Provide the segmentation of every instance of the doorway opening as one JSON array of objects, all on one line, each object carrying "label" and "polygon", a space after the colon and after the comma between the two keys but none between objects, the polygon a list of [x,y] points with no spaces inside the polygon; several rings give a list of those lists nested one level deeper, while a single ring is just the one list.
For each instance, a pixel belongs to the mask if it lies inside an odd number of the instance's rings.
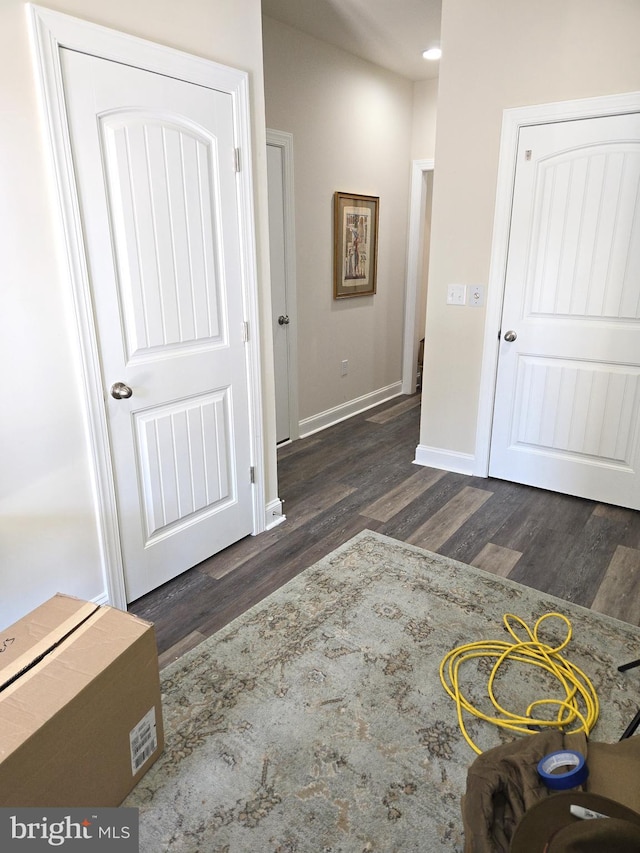
[{"label": "doorway opening", "polygon": [[[233,120],[228,123],[236,149],[250,150],[250,105],[247,73],[43,8],[30,7],[30,16],[35,35],[37,72],[43,88],[43,104],[62,217],[62,228],[77,319],[84,396],[96,505],[96,517],[108,602],[123,610],[136,594],[127,588],[123,555],[123,527],[117,499],[116,474],[106,404],[119,406],[121,419],[125,420],[127,400],[133,395],[122,374],[107,378],[103,371],[90,274],[90,253],[83,229],[76,166],[72,152],[67,109],[71,84],[63,76],[61,57],[62,51],[112,63],[112,70],[134,69],[148,80],[166,79],[183,83],[197,93],[216,92],[231,101]],[[265,530],[266,510],[264,505],[263,410],[260,340],[256,334],[241,344],[246,355],[234,362],[246,377],[243,418],[247,447],[241,464],[229,463],[226,470],[233,489],[242,484],[248,516],[248,531],[257,534]],[[249,328],[258,328],[258,283],[253,232],[254,211],[251,167],[248,163],[233,179],[238,206],[234,227],[238,229],[236,260],[243,272],[243,313]],[[207,399],[202,395],[201,411],[213,412],[218,402],[211,393]],[[139,504],[132,503],[139,524],[147,523]],[[164,424],[169,424],[175,413],[168,402]],[[237,329],[243,325],[220,320],[220,327]],[[183,423],[195,423],[188,412],[178,425],[184,435]],[[107,204],[104,191],[89,195]],[[168,531],[176,530],[176,521],[169,518]],[[216,347],[207,342],[199,348],[209,351]],[[108,251],[101,252],[104,259],[112,256],[111,243]],[[198,349],[190,340],[182,349]],[[100,240],[105,239],[103,230],[94,229]],[[101,207],[100,222],[109,222]],[[181,401],[191,393],[181,390],[179,396]],[[87,172],[98,179],[99,169]],[[110,326],[124,328],[118,321]],[[106,392],[113,379],[119,380]],[[142,396],[133,393],[135,403]],[[193,563],[202,559],[196,553]],[[171,565],[170,554],[164,564]],[[161,535],[156,540],[164,546]]]},{"label": "doorway opening", "polygon": [[297,378],[297,333],[295,239],[293,170],[293,136],[288,133],[267,129],[267,156],[269,223],[269,241],[271,273],[272,331],[273,336],[276,408],[276,443],[280,445],[299,438]]}]

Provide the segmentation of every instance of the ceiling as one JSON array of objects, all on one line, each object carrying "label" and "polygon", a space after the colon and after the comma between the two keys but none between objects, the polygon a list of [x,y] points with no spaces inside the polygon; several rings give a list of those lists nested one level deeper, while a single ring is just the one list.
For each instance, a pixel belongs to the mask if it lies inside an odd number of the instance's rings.
[{"label": "ceiling", "polygon": [[394,72],[415,81],[437,77],[439,63],[424,60],[421,53],[428,47],[439,44],[440,34],[441,0],[262,0],[263,13],[267,16]]}]

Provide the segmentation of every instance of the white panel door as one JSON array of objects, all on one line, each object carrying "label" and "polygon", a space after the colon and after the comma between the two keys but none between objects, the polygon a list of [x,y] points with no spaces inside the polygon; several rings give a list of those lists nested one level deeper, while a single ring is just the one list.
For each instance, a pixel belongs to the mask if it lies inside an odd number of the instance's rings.
[{"label": "white panel door", "polygon": [[269,234],[272,304],[274,355],[276,406],[276,438],[278,443],[288,440],[291,436],[289,349],[290,320],[287,302],[284,196],[283,149],[278,145],[267,145],[268,193],[269,217]]},{"label": "white panel door", "polygon": [[[61,52],[71,139],[86,244],[115,479],[127,598],[130,602],[251,532],[253,522],[250,476],[249,405],[234,147],[233,103],[229,94],[65,49]],[[114,384],[122,383],[128,396],[113,397]]]},{"label": "white panel door", "polygon": [[629,114],[526,127],[520,130],[507,267],[489,473],[493,476],[640,510],[640,114]]}]

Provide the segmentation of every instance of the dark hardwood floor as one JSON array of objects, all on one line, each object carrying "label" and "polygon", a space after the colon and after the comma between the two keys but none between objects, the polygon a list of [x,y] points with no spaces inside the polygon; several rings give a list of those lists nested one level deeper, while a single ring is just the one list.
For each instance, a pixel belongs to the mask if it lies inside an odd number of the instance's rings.
[{"label": "dark hardwood floor", "polygon": [[168,664],[365,527],[442,554],[640,626],[640,513],[498,480],[478,478],[416,466],[413,462],[419,438],[419,396],[401,397],[309,437],[279,448],[279,497],[284,500],[286,522],[260,536],[246,538],[130,605],[129,611],[155,622],[161,666]]}]

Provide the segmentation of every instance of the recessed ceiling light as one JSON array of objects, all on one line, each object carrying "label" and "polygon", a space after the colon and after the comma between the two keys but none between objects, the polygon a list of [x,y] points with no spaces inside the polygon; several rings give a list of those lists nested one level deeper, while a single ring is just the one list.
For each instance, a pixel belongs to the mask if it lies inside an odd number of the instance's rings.
[{"label": "recessed ceiling light", "polygon": [[433,61],[441,59],[442,52],[439,47],[433,47],[424,51],[422,55],[425,59]]}]

